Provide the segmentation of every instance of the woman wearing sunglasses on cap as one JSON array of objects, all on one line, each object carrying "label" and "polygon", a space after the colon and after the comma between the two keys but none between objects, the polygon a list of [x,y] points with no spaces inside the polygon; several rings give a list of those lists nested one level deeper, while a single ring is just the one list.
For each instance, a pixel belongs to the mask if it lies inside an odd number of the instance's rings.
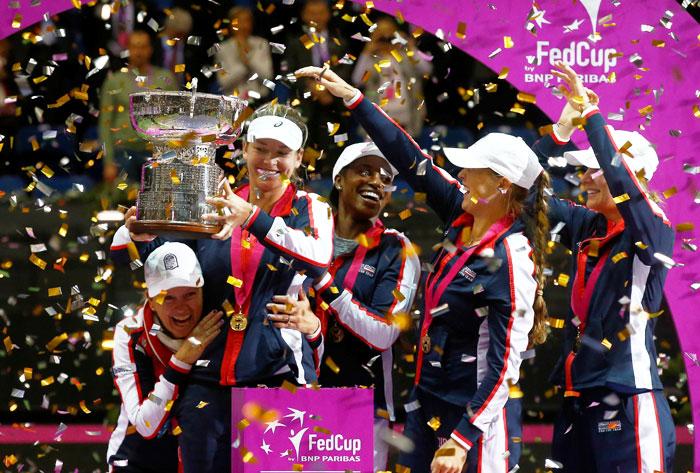
[{"label": "woman wearing sunglasses on cap", "polygon": [[[327,69],[308,67],[296,72],[297,76],[315,78],[332,94],[342,99],[388,159],[415,190],[426,193],[428,203],[446,225],[443,242],[432,263],[433,269],[425,280],[424,306],[413,400],[405,406],[408,414],[404,433],[415,443],[414,451],[400,455],[399,463],[415,472],[459,473],[467,462],[469,472],[506,472],[510,470],[508,450],[508,428],[504,414],[510,386],[518,381],[521,356],[530,343],[541,343],[546,335],[542,272],[548,225],[544,195],[547,177],[533,152],[521,139],[498,133],[489,134],[467,149],[445,149],[446,157],[462,169],[459,174],[460,182],[435,165],[403,130],[358,91]],[[530,190],[535,191],[534,205],[525,205]]]},{"label": "woman wearing sunglasses on cap", "polygon": [[[322,341],[320,323],[305,337],[298,330],[276,327],[267,321],[265,304],[276,294],[286,294],[295,297],[301,291],[304,279],[319,277],[326,272],[332,256],[333,217],[330,207],[315,195],[300,190],[291,182],[301,163],[307,127],[296,111],[284,105],[267,105],[252,115],[243,147],[243,157],[247,163],[249,182],[233,191],[226,180],[223,184],[224,197],[210,198],[208,202],[224,209],[224,215],[209,215],[210,220],[222,225],[222,230],[211,239],[188,241],[198,255],[205,281],[204,292],[205,310],[224,306],[228,316],[227,330],[214,340],[201,358],[209,360],[192,368],[188,385],[174,410],[183,431],[179,436],[185,472],[229,471],[231,442],[230,409],[230,386],[281,385],[285,380],[300,385],[316,380],[317,361]],[[135,235],[128,230],[135,219],[135,208],[127,213],[126,223],[115,235],[112,247],[114,257],[128,260],[128,246],[135,241],[142,260],[164,240],[150,235]]]},{"label": "woman wearing sunglasses on cap", "polygon": [[[420,263],[409,241],[402,233],[384,226],[378,216],[390,200],[394,177],[398,172],[386,159],[380,150],[372,142],[353,144],[345,148],[333,167],[332,176],[334,185],[329,199],[336,209],[335,220],[334,259],[328,276],[315,285],[316,302],[323,300],[327,305],[326,311],[319,307],[315,309],[324,323],[324,356],[319,381],[323,387],[375,386],[375,425],[374,472],[387,470],[388,444],[381,438],[388,433],[389,422],[395,422],[392,379],[393,359],[392,347],[400,331],[396,318],[408,318],[420,274]],[[275,297],[275,303],[269,305],[271,320],[279,324],[291,315],[293,324],[305,321],[305,327],[313,327],[316,317],[307,301],[296,302],[287,296]]]},{"label": "woman wearing sunglasses on cap", "polygon": [[575,130],[572,119],[585,119],[584,127],[591,149],[563,153],[568,164],[587,168],[581,180],[582,190],[586,192],[586,207],[552,197],[550,203],[550,217],[557,240],[573,252],[571,308],[565,323],[563,353],[554,377],[556,384],[564,388],[564,407],[553,438],[554,459],[562,463],[564,472],[593,472],[630,471],[648,473],[671,471],[675,447],[675,429],[658,371],[653,335],[657,315],[661,309],[663,288],[674,246],[674,230],[645,186],[658,166],[658,157],[652,145],[637,132],[618,131],[607,125],[598,108],[598,97],[584,86],[574,70],[560,61],[553,73],[566,84],[560,88],[568,100],[552,133],[537,142],[534,147],[544,163],[549,157],[562,155],[561,146],[567,143]]}]

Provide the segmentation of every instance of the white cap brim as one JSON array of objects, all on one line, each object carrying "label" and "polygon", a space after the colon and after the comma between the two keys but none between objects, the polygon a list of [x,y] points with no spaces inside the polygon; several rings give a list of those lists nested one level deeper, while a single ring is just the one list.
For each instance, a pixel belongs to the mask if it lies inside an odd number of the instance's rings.
[{"label": "white cap brim", "polygon": [[475,153],[468,152],[468,149],[444,147],[443,150],[446,157],[452,164],[460,168],[469,169],[481,169],[490,168],[491,164],[489,160]]},{"label": "white cap brim", "polygon": [[592,149],[593,148],[589,148],[584,150],[568,151],[563,154],[563,156],[566,160],[568,164],[575,166],[583,166],[592,169],[600,169],[600,166]]},{"label": "white cap brim", "polygon": [[390,170],[392,179],[399,174],[398,170],[393,166],[379,149],[373,142],[366,142],[364,143],[357,143],[347,146],[336,161],[332,171],[332,180],[335,180],[335,177],[345,168],[355,161],[363,157],[370,156],[376,156],[382,159]]},{"label": "white cap brim", "polygon": [[190,280],[172,277],[149,286],[148,287],[148,297],[155,297],[162,292],[178,287],[203,287],[203,278],[199,277],[197,281],[193,282]]},{"label": "white cap brim", "polygon": [[268,115],[256,118],[249,124],[246,139],[249,142],[253,142],[258,139],[272,139],[281,142],[290,149],[294,151],[301,149],[303,142],[303,133],[300,127],[290,120],[284,117]]}]

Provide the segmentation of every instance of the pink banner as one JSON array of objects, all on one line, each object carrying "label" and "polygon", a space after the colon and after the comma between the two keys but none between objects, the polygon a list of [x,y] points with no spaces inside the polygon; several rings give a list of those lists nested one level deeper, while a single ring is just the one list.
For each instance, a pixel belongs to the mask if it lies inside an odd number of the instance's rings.
[{"label": "pink banner", "polygon": [[50,16],[61,12],[71,8],[81,8],[83,4],[88,3],[88,0],[3,0],[0,6],[0,39],[1,39],[26,29],[32,25],[40,21],[46,16]]},{"label": "pink banner", "polygon": [[[656,146],[661,164],[651,184],[654,190],[668,196],[664,210],[678,231],[673,258],[678,265],[669,272],[665,292],[677,330],[686,365],[695,425],[700,419],[700,377],[697,355],[700,351],[700,331],[695,316],[697,295],[692,285],[700,280],[700,260],[692,248],[698,231],[693,224],[700,221],[700,207],[695,201],[698,187],[696,174],[700,171],[700,101],[697,84],[700,76],[700,62],[698,55],[700,28],[693,18],[674,0],[660,0],[643,2],[588,0],[571,1],[551,0],[525,1],[491,0],[487,2],[448,0],[438,2],[419,0],[407,2],[374,0],[377,9],[396,15],[399,10],[407,22],[424,28],[465,51],[498,73],[507,74],[507,80],[521,91],[535,96],[537,106],[556,120],[564,103],[552,93],[551,86],[558,83],[550,74],[551,64],[558,59],[568,62],[583,76],[583,81],[600,95],[602,112],[611,125],[619,129],[638,130]],[[700,471],[700,442],[695,441],[695,469]],[[579,146],[587,146],[585,134],[579,133],[576,141]]]},{"label": "pink banner", "polygon": [[340,473],[348,472],[369,473],[373,472],[373,430],[374,406],[372,389],[347,388],[298,389],[293,393],[284,389],[245,388],[232,390],[232,473],[292,472],[297,471],[313,472]]}]

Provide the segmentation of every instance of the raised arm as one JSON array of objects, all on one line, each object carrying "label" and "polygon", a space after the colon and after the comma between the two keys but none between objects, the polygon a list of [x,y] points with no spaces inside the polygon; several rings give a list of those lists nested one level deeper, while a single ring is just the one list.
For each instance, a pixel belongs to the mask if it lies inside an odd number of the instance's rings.
[{"label": "raised arm", "polygon": [[316,295],[328,305],[328,309],[336,316],[341,325],[373,349],[380,351],[384,351],[390,348],[399,336],[399,327],[392,321],[393,315],[409,312],[415,296],[420,272],[420,262],[411,247],[410,241],[401,234],[397,233],[383,238],[395,238],[397,243],[385,249],[384,255],[389,261],[383,271],[375,275],[378,281],[371,300],[363,302],[357,299],[351,289],[339,287],[342,282],[333,280],[328,276],[317,285]]},{"label": "raised arm", "polygon": [[[646,190],[641,187],[639,180],[631,167],[629,159],[635,159],[630,152],[640,154],[646,151],[633,146],[630,150],[620,149],[613,138],[613,128],[607,125],[598,108],[597,96],[584,87],[580,78],[572,68],[563,63],[557,63],[558,69],[551,71],[567,85],[560,88],[566,94],[570,104],[581,111],[581,118],[585,121],[584,129],[618,211],[624,220],[626,231],[630,231],[636,244],[636,252],[643,264],[652,265],[661,263],[655,254],[670,256],[673,250],[674,232],[667,218],[658,205],[649,198]],[[625,148],[633,143],[620,145]],[[644,146],[641,142],[637,147]]]},{"label": "raised arm", "polygon": [[342,99],[388,160],[399,170],[400,174],[416,192],[426,193],[427,202],[444,222],[459,211],[463,197],[459,182],[435,164],[430,156],[422,152],[420,148],[406,132],[377,106],[366,99],[359,90],[349,84],[332,71],[315,67],[306,67],[295,72],[296,76],[316,79],[333,95]]}]

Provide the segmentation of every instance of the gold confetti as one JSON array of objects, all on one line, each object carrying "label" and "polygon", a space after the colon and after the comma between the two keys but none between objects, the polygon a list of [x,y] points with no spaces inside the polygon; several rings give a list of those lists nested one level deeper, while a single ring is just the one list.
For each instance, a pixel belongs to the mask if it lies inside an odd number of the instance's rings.
[{"label": "gold confetti", "polygon": [[181,434],[182,432],[182,430],[180,426],[178,425],[172,430],[172,434],[175,436],[177,436]]},{"label": "gold confetti", "polygon": [[13,29],[18,29],[21,27],[22,19],[23,19],[22,15],[18,13],[18,14],[15,15],[12,21],[11,25]]},{"label": "gold confetti", "polygon": [[661,48],[665,47],[665,41],[661,40],[652,40],[652,46]]},{"label": "gold confetti", "polygon": [[618,332],[617,336],[620,341],[624,341],[628,338],[630,334],[628,329],[626,328]]},{"label": "gold confetti", "polygon": [[511,37],[509,36],[504,36],[503,38],[504,48],[509,49],[513,47],[514,45],[514,43]]},{"label": "gold confetti", "polygon": [[466,35],[467,26],[466,23],[462,22],[458,22],[456,33],[456,36],[460,39],[465,39]]},{"label": "gold confetti", "polygon": [[63,333],[52,338],[46,346],[46,349],[50,352],[52,351],[59,345],[64,341],[68,339],[68,334],[64,332],[65,333]]},{"label": "gold confetti", "polygon": [[522,92],[518,92],[516,99],[519,101],[527,103],[535,104],[536,102],[536,96],[533,94]]},{"label": "gold confetti", "polygon": [[646,116],[652,113],[653,111],[653,106],[651,105],[649,105],[639,109],[638,111],[641,116]]},{"label": "gold confetti", "polygon": [[395,288],[392,292],[392,294],[396,300],[397,299],[400,302],[406,299],[405,298],[405,297],[398,288]]},{"label": "gold confetti", "polygon": [[316,426],[312,429],[316,432],[328,435],[332,434],[330,433],[332,432],[328,429],[320,426]]},{"label": "gold confetti", "polygon": [[52,178],[54,174],[54,172],[51,168],[46,165],[43,165],[41,169],[42,174],[43,174],[48,178]]},{"label": "gold confetti", "polygon": [[664,198],[668,199],[669,198],[676,194],[678,192],[676,187],[674,186],[670,188],[665,190],[664,190],[662,194],[663,194]]},{"label": "gold confetti", "polygon": [[241,451],[242,459],[244,463],[250,463],[252,464],[257,463],[257,459],[255,457],[253,453],[246,448],[245,447],[241,447]]},{"label": "gold confetti", "polygon": [[197,404],[196,408],[199,409],[201,409],[207,406],[209,402],[201,401]]},{"label": "gold confetti", "polygon": [[627,201],[631,199],[627,193],[622,194],[622,195],[614,197],[613,200],[615,204],[619,204]]},{"label": "gold confetti", "polygon": [[432,417],[427,423],[428,426],[435,431],[437,431],[441,425],[441,422],[439,417]]},{"label": "gold confetti", "polygon": [[434,457],[452,456],[455,455],[456,448],[440,448],[435,452]]},{"label": "gold confetti", "polygon": [[520,388],[517,384],[516,384],[509,386],[509,398],[515,399],[522,398],[524,395],[523,391]]},{"label": "gold confetti", "polygon": [[326,358],[325,363],[327,367],[331,369],[336,375],[340,372],[340,369],[330,356]]},{"label": "gold confetti", "polygon": [[694,105],[693,108],[693,114],[696,118],[700,118],[700,108],[698,105]]},{"label": "gold confetti", "polygon": [[496,92],[498,87],[496,83],[488,83],[484,85],[486,92],[492,93]]},{"label": "gold confetti", "polygon": [[69,228],[67,224],[62,224],[60,228],[59,229],[58,234],[62,237],[66,237],[68,231],[68,227]]},{"label": "gold confetti", "polygon": [[609,340],[605,339],[604,338],[601,342],[601,343],[606,349],[610,350],[612,346],[612,344]]},{"label": "gold confetti", "polygon": [[648,245],[640,241],[636,242],[635,241],[635,246],[636,246],[641,249],[644,250],[648,248]]},{"label": "gold confetti", "polygon": [[31,254],[29,258],[30,262],[31,262],[38,267],[43,270],[44,270],[47,264],[44,260],[38,257],[34,254]]},{"label": "gold confetti", "polygon": [[251,425],[251,424],[250,420],[244,418],[238,423],[237,427],[239,430],[243,430],[249,426]]},{"label": "gold confetti", "polygon": [[313,41],[308,35],[304,34],[299,39],[302,43],[306,49],[310,49],[314,46],[314,42]]},{"label": "gold confetti", "polygon": [[175,169],[172,169],[170,174],[171,180],[173,185],[179,185],[181,182],[177,172]]},{"label": "gold confetti", "polygon": [[499,72],[498,79],[503,80],[507,78],[508,77],[509,69],[508,67],[503,67],[501,71]]},{"label": "gold confetti", "polygon": [[243,281],[234,277],[235,276],[230,275],[227,279],[227,283],[237,288],[241,288],[243,284]]},{"label": "gold confetti", "polygon": [[400,212],[399,213],[399,217],[402,219],[400,220],[405,220],[409,218],[412,214],[411,210],[409,209],[405,209]]},{"label": "gold confetti", "polygon": [[565,320],[563,319],[554,319],[550,317],[549,319],[548,317],[548,324],[553,328],[559,329],[564,328],[565,324]]},{"label": "gold confetti", "polygon": [[557,283],[558,285],[563,287],[567,287],[570,279],[569,275],[564,273],[560,273],[557,278]]},{"label": "gold confetti", "polygon": [[296,393],[297,389],[298,389],[297,385],[294,384],[289,381],[286,380],[282,383],[281,388],[284,389],[293,394]]},{"label": "gold confetti", "polygon": [[82,411],[86,414],[91,414],[91,412],[89,408],[87,406],[84,400],[79,401],[79,405]]},{"label": "gold confetti", "polygon": [[50,297],[54,297],[62,295],[62,291],[61,287],[53,287],[48,289],[48,296]]},{"label": "gold confetti", "polygon": [[10,336],[6,336],[3,340],[3,342],[5,349],[8,354],[12,352],[13,348],[14,347],[12,342]]},{"label": "gold confetti", "polygon": [[691,222],[685,222],[677,224],[675,228],[677,232],[683,232],[692,231],[694,228],[694,224]]},{"label": "gold confetti", "polygon": [[293,464],[292,470],[296,472],[297,471],[303,471],[303,464]]},{"label": "gold confetti", "polygon": [[627,253],[623,251],[618,253],[611,258],[614,264],[615,263],[616,263],[623,259],[627,258],[628,257]]},{"label": "gold confetti", "polygon": [[185,64],[176,64],[173,69],[174,73],[181,73],[185,71]]},{"label": "gold confetti", "polygon": [[55,382],[55,378],[52,376],[50,376],[46,378],[41,380],[41,386],[43,386],[45,387],[50,385],[54,383]]}]

